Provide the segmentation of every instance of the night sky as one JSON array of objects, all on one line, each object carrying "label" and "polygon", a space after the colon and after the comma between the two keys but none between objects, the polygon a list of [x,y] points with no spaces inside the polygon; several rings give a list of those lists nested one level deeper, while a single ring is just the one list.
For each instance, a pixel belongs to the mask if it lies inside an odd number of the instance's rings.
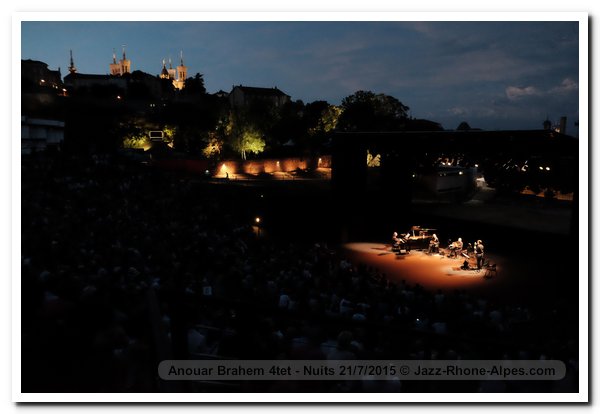
[{"label": "night sky", "polygon": [[21,58],[42,61],[66,75],[71,48],[79,73],[107,74],[114,48],[120,58],[123,43],[134,70],[141,70],[155,75],[160,72],[163,58],[172,58],[174,67],[179,61],[179,53],[182,49],[189,76],[202,72],[208,92],[230,91],[234,84],[280,88],[294,99],[308,102],[323,100],[336,104],[359,89],[392,95],[410,107],[412,116],[440,122],[445,129],[454,129],[464,120],[473,127],[487,129],[540,129],[547,116],[556,123],[561,116],[568,116],[567,134],[577,135],[579,78],[578,22],[22,22]]}]

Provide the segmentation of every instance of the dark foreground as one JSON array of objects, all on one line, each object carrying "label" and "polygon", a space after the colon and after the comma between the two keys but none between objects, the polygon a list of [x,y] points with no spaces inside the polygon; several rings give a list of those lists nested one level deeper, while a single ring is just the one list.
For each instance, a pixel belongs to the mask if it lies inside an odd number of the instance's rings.
[{"label": "dark foreground", "polygon": [[[347,262],[338,247],[342,238],[378,237],[386,217],[380,214],[373,227],[352,224],[365,222],[357,216],[345,224],[329,189],[217,185],[108,157],[80,158],[37,156],[22,159],[22,392],[577,392],[577,273],[563,279],[552,274],[542,295],[534,290],[517,301],[459,291],[441,291],[387,278],[380,270]],[[186,381],[166,382],[158,379],[157,366],[164,359],[225,359],[560,359],[569,367],[566,379],[556,382],[404,381],[218,382]],[[454,222],[447,231],[456,226],[471,235],[485,231],[497,246],[504,246],[506,229]],[[438,218],[413,215],[417,220],[435,222]],[[408,205],[399,224],[408,224]],[[544,250],[534,246],[529,254],[539,255]],[[577,249],[566,245],[568,255]]]}]

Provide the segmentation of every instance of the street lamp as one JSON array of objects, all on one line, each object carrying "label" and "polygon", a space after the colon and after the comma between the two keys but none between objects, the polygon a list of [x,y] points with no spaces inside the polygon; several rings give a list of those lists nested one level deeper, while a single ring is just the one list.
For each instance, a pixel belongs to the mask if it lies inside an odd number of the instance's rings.
[{"label": "street lamp", "polygon": [[254,220],[256,224],[257,230],[257,237],[259,237],[260,239],[261,233],[261,229],[260,222],[261,224],[261,219],[260,217],[256,217]]}]

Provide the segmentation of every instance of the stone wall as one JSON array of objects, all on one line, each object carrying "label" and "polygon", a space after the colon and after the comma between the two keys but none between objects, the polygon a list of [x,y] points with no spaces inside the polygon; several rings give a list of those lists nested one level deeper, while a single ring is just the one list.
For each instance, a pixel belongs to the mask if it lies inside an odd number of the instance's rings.
[{"label": "stone wall", "polygon": [[298,157],[275,159],[263,159],[242,161],[232,160],[219,163],[216,170],[215,176],[222,177],[229,175],[238,174],[257,175],[265,173],[271,174],[279,172],[290,172],[301,169],[331,168],[331,156],[326,155],[318,157]]}]

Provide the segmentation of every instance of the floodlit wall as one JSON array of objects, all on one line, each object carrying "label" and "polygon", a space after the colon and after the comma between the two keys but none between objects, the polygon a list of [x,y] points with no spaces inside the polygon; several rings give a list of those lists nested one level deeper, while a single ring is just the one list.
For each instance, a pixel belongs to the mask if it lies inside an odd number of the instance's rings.
[{"label": "floodlit wall", "polygon": [[218,164],[215,175],[218,177],[224,177],[228,175],[239,174],[257,175],[265,173],[270,174],[281,172],[291,172],[300,169],[331,168],[331,156],[328,155],[324,156],[311,158],[303,157],[298,157],[275,159],[265,159],[241,161],[225,161]]}]

